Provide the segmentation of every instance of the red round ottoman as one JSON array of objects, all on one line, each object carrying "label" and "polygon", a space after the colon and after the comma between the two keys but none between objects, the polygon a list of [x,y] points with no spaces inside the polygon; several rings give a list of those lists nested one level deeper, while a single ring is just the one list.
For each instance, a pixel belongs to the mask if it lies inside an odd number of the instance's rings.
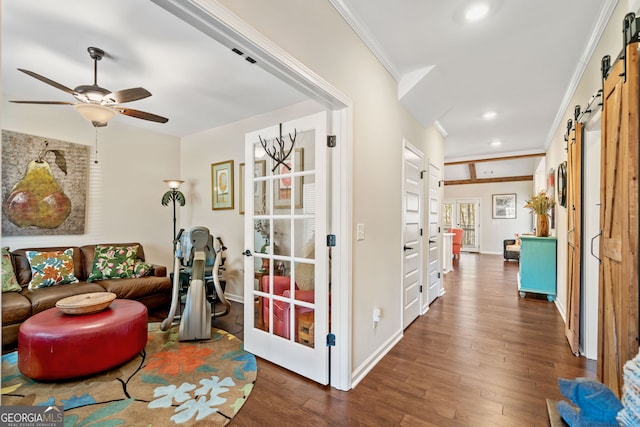
[{"label": "red round ottoman", "polygon": [[20,326],[18,338],[18,367],[22,374],[35,380],[54,380],[78,377],[93,374],[119,365],[131,359],[145,347],[147,340],[147,309],[145,305],[133,300],[115,299],[108,308],[97,313],[82,315],[73,315],[65,314],[57,308],[48,309],[29,318]]}]

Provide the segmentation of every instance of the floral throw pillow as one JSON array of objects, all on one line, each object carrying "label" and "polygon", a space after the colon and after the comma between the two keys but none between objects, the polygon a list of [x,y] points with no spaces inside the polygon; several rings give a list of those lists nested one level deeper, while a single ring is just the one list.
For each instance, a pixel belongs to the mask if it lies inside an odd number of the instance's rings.
[{"label": "floral throw pillow", "polygon": [[146,276],[150,275],[151,272],[153,267],[151,264],[141,261],[136,261],[134,265],[134,270],[133,277],[137,278]]},{"label": "floral throw pillow", "polygon": [[2,250],[2,292],[21,291],[21,287],[17,281],[11,260],[11,255],[8,247],[3,247]]},{"label": "floral throw pillow", "polygon": [[94,262],[92,271],[87,280],[90,282],[98,280],[126,278],[134,277],[134,271],[138,245],[130,246],[109,246],[97,245],[95,249]]},{"label": "floral throw pillow", "polygon": [[26,255],[30,263],[32,278],[28,286],[30,290],[62,284],[75,283],[78,281],[74,274],[73,249],[70,248],[64,251],[39,252],[37,251],[26,251]]}]

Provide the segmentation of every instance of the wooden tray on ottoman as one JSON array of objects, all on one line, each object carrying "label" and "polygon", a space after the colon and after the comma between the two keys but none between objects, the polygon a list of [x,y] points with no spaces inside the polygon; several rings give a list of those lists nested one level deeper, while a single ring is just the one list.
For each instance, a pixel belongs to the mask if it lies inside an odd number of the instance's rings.
[{"label": "wooden tray on ottoman", "polygon": [[66,314],[87,314],[99,312],[107,308],[116,297],[116,293],[106,292],[95,292],[67,297],[60,300],[56,303],[56,307]]}]

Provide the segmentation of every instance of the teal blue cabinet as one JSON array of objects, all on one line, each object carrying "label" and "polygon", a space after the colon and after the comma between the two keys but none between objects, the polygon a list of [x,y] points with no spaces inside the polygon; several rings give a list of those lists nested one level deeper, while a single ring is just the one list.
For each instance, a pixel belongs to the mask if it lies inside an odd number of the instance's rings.
[{"label": "teal blue cabinet", "polygon": [[524,297],[526,292],[530,292],[542,294],[546,294],[549,301],[553,301],[556,296],[556,255],[557,241],[555,237],[545,237],[521,236],[520,267],[518,275],[518,290],[521,297]]}]

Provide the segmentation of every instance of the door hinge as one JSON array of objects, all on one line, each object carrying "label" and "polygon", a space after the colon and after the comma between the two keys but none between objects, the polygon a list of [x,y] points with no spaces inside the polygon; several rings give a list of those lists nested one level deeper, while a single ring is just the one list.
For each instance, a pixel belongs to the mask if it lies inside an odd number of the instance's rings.
[{"label": "door hinge", "polygon": [[423,287],[421,284],[419,287],[419,292],[422,293],[423,291]]},{"label": "door hinge", "polygon": [[443,180],[439,180],[441,181],[438,181],[438,187],[441,187],[443,183]]},{"label": "door hinge", "polygon": [[337,144],[336,135],[327,135],[327,146],[331,148],[332,148],[336,147]]},{"label": "door hinge", "polygon": [[335,346],[336,342],[335,334],[329,333],[326,338],[326,345],[327,347],[331,347]]},{"label": "door hinge", "polygon": [[438,233],[442,232],[441,231],[441,227],[439,225],[438,229]]},{"label": "door hinge", "polygon": [[438,279],[439,278],[441,278],[441,274],[439,271],[437,274]]},{"label": "door hinge", "polygon": [[428,171],[424,170],[422,170],[420,173],[420,178],[423,179],[424,179],[424,173]]},{"label": "door hinge", "polygon": [[423,230],[424,229],[420,228],[420,236],[423,236]]},{"label": "door hinge", "polygon": [[330,247],[335,247],[336,245],[336,235],[332,234],[328,234],[330,235],[327,235],[327,246]]}]

